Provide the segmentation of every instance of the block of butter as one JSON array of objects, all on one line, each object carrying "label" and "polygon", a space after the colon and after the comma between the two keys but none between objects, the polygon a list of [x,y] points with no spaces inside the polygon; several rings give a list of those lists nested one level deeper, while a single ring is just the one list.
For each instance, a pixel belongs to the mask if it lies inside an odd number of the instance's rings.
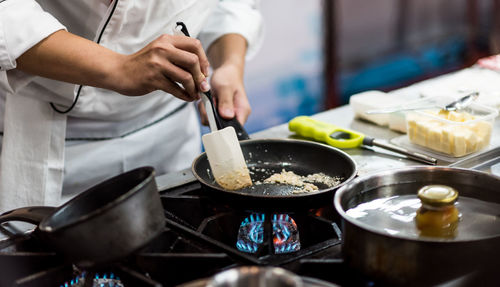
[{"label": "block of butter", "polygon": [[406,131],[405,113],[401,112],[381,114],[366,114],[365,112],[369,110],[379,110],[396,106],[407,103],[409,99],[407,95],[395,93],[385,93],[381,91],[373,90],[360,93],[351,96],[349,100],[349,104],[353,110],[356,117],[362,119],[366,120],[381,126],[387,126],[393,130],[405,133]]},{"label": "block of butter", "polygon": [[477,110],[461,111],[429,110],[425,111],[413,112],[407,114],[407,129],[409,140],[413,143],[445,154],[454,157],[460,157],[477,151],[489,145],[493,128],[493,124],[494,118],[499,114],[496,110],[486,107],[482,107],[481,114],[477,113]]},{"label": "block of butter", "polygon": [[353,110],[356,117],[367,120],[381,126],[387,126],[389,121],[389,114],[381,114],[371,115],[365,114],[365,111],[378,109],[385,108],[389,107],[393,105],[389,98],[388,94],[380,91],[372,90],[352,95],[349,99],[349,104]]}]

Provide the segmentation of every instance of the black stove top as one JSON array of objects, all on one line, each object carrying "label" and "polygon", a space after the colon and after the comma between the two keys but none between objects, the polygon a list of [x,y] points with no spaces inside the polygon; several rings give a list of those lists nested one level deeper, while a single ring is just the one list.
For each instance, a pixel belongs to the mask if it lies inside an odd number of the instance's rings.
[{"label": "black stove top", "polygon": [[[61,256],[42,244],[33,232],[21,233],[14,231],[9,222],[0,226],[0,234],[7,235],[7,239],[0,240],[0,286],[137,286],[203,286],[206,279],[229,269],[242,266],[275,266],[284,268],[302,277],[306,286],[379,286],[344,266],[341,257],[341,221],[331,202],[325,202],[325,206],[312,209],[283,211],[261,210],[252,208],[232,207],[231,202],[222,201],[206,193],[197,181],[160,191],[165,211],[166,223],[164,231],[150,243],[135,254],[119,262],[91,270],[81,270],[70,263],[65,263]],[[449,286],[464,286],[459,283]]]},{"label": "black stove top", "polygon": [[228,203],[206,195],[198,182],[192,182],[160,192],[166,215],[166,227],[161,234],[136,254],[117,263],[94,270],[80,270],[72,264],[65,263],[61,257],[46,246],[32,232],[20,233],[8,223],[1,226],[0,233],[9,238],[0,241],[0,270],[6,270],[0,277],[0,286],[175,286],[210,276],[234,267],[248,265],[271,266],[279,266],[301,275],[316,277],[327,277],[314,274],[318,265],[341,265],[340,254],[341,233],[340,228],[340,218],[329,204],[317,209],[285,212],[281,211],[257,210],[250,208],[234,208]]}]

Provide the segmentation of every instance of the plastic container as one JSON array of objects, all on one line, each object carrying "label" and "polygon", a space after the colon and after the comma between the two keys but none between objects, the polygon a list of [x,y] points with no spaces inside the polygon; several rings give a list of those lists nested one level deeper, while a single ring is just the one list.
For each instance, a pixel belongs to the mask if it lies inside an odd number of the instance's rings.
[{"label": "plastic container", "polygon": [[412,111],[407,113],[406,118],[408,139],[412,143],[443,154],[453,157],[459,157],[467,155],[480,150],[488,146],[490,142],[493,130],[493,124],[495,119],[498,114],[498,110],[475,103],[459,111],[446,111],[439,108],[439,106],[444,106],[453,100],[453,98],[442,97],[435,99],[437,104],[434,109]]}]

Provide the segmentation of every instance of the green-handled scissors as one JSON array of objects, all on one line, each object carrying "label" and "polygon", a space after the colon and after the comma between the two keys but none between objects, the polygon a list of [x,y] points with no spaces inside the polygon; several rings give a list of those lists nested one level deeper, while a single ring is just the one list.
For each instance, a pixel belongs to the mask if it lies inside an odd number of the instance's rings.
[{"label": "green-handled scissors", "polygon": [[291,120],[288,125],[290,130],[304,137],[313,139],[317,141],[323,142],[335,147],[343,149],[352,148],[356,148],[363,145],[368,146],[377,146],[406,156],[417,161],[433,165],[437,164],[437,160],[426,155],[410,151],[401,147],[386,143],[364,135],[364,134],[340,127],[305,116],[298,116]]}]

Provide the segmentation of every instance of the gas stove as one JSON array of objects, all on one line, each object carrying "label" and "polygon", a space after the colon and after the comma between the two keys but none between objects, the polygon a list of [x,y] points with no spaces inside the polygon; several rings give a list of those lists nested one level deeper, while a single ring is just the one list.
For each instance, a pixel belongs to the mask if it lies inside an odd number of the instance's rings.
[{"label": "gas stove", "polygon": [[[279,267],[298,275],[306,286],[324,287],[335,286],[379,286],[374,282],[344,266],[341,255],[341,219],[333,207],[332,202],[325,202],[323,206],[312,209],[292,210],[261,210],[249,207],[243,208],[221,200],[204,190],[197,181],[183,180],[183,176],[177,174],[175,182],[165,186],[164,182],[170,182],[169,178],[159,179],[160,193],[165,212],[165,228],[161,234],[139,251],[125,259],[97,269],[83,270],[70,263],[64,262],[61,256],[42,243],[36,236],[35,232],[21,232],[9,222],[0,226],[0,286],[103,286],[181,286],[185,287],[204,286],[215,275],[228,270],[244,266]],[[448,286],[464,286],[468,285],[452,283]]]},{"label": "gas stove", "polygon": [[[341,273],[342,263],[340,255],[341,238],[340,217],[336,213],[331,202],[325,202],[325,206],[308,210],[273,211],[248,208],[233,207],[230,202],[219,201],[204,190],[198,182],[190,180],[179,182],[180,175],[173,175],[178,179],[164,187],[159,179],[161,199],[164,207],[166,222],[163,232],[138,252],[118,262],[92,270],[82,270],[70,263],[64,262],[61,256],[40,241],[32,229],[22,233],[17,226],[7,222],[0,226],[0,270],[4,270],[0,279],[0,286],[175,286],[210,277],[225,270],[241,266],[279,266],[310,280],[310,286],[334,286],[343,280],[331,280],[332,273]],[[318,265],[327,266],[340,271],[336,272],[331,270],[322,272]]]}]

